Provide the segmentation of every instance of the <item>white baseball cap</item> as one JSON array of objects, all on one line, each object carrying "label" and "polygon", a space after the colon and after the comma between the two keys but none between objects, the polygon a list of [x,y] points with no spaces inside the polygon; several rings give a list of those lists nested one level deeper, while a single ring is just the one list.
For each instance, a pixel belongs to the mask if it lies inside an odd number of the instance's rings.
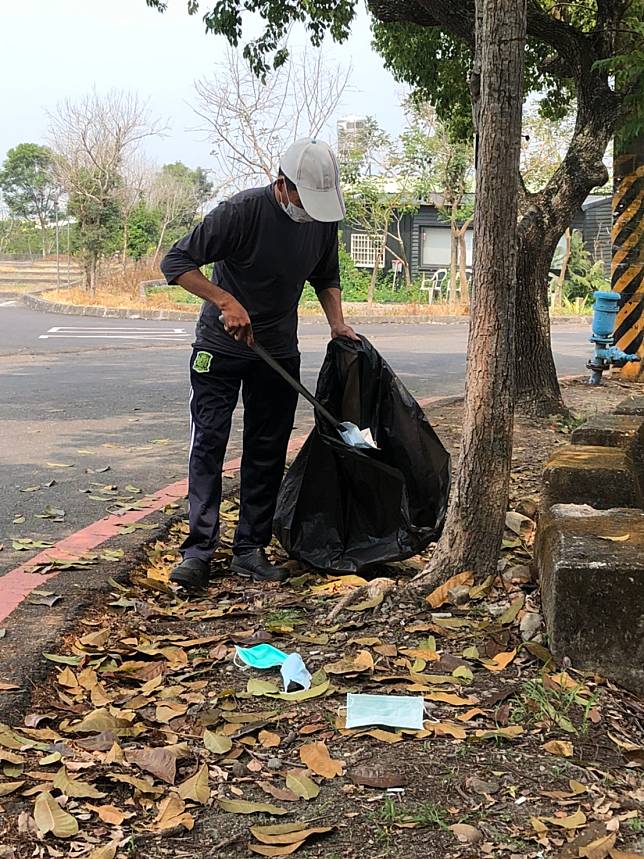
[{"label": "white baseball cap", "polygon": [[342,220],[346,211],[340,187],[339,172],[336,157],[327,143],[311,138],[303,138],[293,143],[280,158],[280,168],[284,175],[295,184],[304,209],[315,220],[323,222],[334,222]]}]

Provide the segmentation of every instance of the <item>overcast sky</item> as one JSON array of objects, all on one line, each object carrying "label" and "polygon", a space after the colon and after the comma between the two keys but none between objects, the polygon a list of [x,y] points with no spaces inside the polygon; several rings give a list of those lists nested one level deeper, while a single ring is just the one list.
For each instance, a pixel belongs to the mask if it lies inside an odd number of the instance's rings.
[{"label": "overcast sky", "polygon": [[[169,0],[167,13],[161,14],[147,6],[144,0],[3,0],[1,13],[2,47],[0,54],[0,79],[2,83],[2,117],[0,121],[0,161],[8,149],[22,142],[46,142],[48,113],[61,99],[80,97],[94,86],[100,92],[115,88],[132,90],[149,99],[150,111],[170,123],[169,133],[162,139],[152,139],[145,144],[148,155],[159,164],[180,160],[192,166],[210,167],[209,145],[198,132],[190,131],[197,121],[188,104],[193,100],[193,81],[211,72],[214,64],[222,55],[226,40],[205,33],[200,16],[187,16],[185,0]],[[374,115],[386,129],[396,132],[401,121],[400,100],[403,89],[384,68],[381,58],[370,48],[369,19],[363,10],[354,24],[350,40],[342,46],[328,45],[328,55],[340,62],[352,61],[351,87],[343,99],[340,114]],[[295,44],[304,44],[303,34],[294,33]]]}]

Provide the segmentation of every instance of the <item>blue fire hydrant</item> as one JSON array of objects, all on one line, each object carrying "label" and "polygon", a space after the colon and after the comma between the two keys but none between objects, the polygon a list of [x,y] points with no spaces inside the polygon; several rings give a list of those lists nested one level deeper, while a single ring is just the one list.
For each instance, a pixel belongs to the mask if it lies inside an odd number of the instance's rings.
[{"label": "blue fire hydrant", "polygon": [[595,302],[593,308],[592,333],[589,340],[596,345],[593,358],[586,364],[591,373],[588,384],[595,385],[601,384],[603,372],[607,370],[612,366],[623,367],[626,363],[640,360],[638,355],[626,353],[613,345],[613,330],[621,296],[617,292],[596,291],[594,295]]}]

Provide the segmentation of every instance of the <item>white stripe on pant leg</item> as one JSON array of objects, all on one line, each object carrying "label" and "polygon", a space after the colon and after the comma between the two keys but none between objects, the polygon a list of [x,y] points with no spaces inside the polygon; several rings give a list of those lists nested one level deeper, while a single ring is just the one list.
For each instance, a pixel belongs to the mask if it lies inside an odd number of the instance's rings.
[{"label": "white stripe on pant leg", "polygon": [[[188,456],[188,479],[189,481],[190,468],[190,464],[194,443],[196,428],[192,415],[192,404],[194,396],[194,390],[191,384],[188,404],[189,416],[190,442]],[[190,494],[188,491],[188,515],[190,515],[190,502],[189,498]]]}]

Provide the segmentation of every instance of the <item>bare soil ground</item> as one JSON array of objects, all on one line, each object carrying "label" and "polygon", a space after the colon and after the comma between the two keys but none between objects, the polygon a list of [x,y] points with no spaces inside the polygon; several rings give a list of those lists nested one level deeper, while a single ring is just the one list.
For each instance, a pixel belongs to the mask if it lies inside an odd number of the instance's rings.
[{"label": "bare soil ground", "polygon": [[[407,596],[403,586],[426,562],[421,556],[373,572],[399,582],[387,596],[350,607],[330,623],[329,613],[356,580],[317,573],[290,561],[292,577],[287,586],[254,586],[227,575],[237,503],[224,502],[222,543],[209,593],[187,600],[166,584],[185,525],[150,549],[148,560],[123,583],[114,582],[112,600],[95,608],[59,643],[48,682],[33,691],[30,713],[16,712],[11,726],[0,726],[0,857],[91,856],[95,859],[265,855],[356,859],[388,857],[574,857],[626,859],[644,852],[644,703],[600,677],[553,665],[540,625],[538,585],[529,569],[541,464],[556,446],[566,443],[574,421],[611,407],[633,389],[613,381],[595,391],[579,383],[566,386],[566,399],[576,418],[564,422],[517,420],[511,508],[527,518],[511,517],[496,579],[476,586],[463,576],[464,602],[456,606],[445,591],[420,604]],[[345,728],[346,692],[422,696],[426,705],[423,729]],[[284,693],[278,669],[252,670],[233,662],[234,648],[265,642],[301,655],[313,675],[311,691]],[[459,404],[430,410],[430,419],[446,445],[457,454],[461,412]],[[521,631],[531,624],[534,637],[526,642]]]}]

